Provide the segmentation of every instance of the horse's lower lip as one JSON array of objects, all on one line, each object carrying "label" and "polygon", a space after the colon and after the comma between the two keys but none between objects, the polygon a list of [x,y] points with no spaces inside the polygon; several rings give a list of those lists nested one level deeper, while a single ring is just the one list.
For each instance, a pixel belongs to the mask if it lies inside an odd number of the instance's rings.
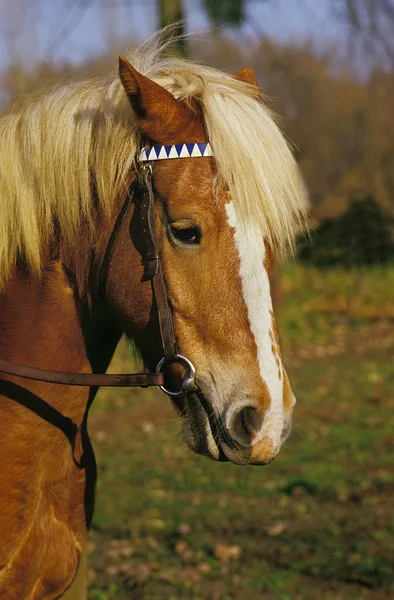
[{"label": "horse's lower lip", "polygon": [[183,412],[184,441],[190,449],[198,454],[206,456],[216,461],[223,462],[229,462],[221,446],[220,439],[214,416],[214,412],[207,398],[200,392],[192,392],[187,395],[186,403],[187,407]]}]

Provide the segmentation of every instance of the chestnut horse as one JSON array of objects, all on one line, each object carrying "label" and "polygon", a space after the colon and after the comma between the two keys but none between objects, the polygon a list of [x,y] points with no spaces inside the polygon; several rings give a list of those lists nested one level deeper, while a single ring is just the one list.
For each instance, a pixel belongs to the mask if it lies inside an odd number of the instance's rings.
[{"label": "chestnut horse", "polygon": [[[142,148],[145,161],[153,145],[157,147],[149,162],[155,194],[156,230],[165,282],[179,351],[193,361],[199,393],[182,394],[173,401],[181,419],[186,444],[198,454],[239,464],[266,464],[276,456],[289,432],[294,399],[282,361],[270,294],[269,275],[274,256],[293,243],[295,231],[303,221],[306,204],[304,189],[290,150],[262,100],[252,69],[245,69],[234,76],[184,60],[160,57],[160,43],[120,60],[120,77],[84,81],[58,88],[14,106],[0,120],[0,359],[37,368],[84,373],[104,373],[123,333],[133,340],[147,368],[153,370],[163,354],[152,282],[144,278],[144,251],[137,200],[129,202],[109,256],[107,249],[126,196],[137,183]],[[82,570],[76,577],[92,516],[96,468],[87,430],[87,414],[98,388],[70,387],[0,375],[0,462],[2,466],[0,506],[0,596],[2,600],[49,600],[62,597],[76,600],[85,596]],[[166,369],[166,386],[179,386],[179,364]],[[213,152],[199,152],[208,143]],[[104,276],[105,295],[99,290]]]}]

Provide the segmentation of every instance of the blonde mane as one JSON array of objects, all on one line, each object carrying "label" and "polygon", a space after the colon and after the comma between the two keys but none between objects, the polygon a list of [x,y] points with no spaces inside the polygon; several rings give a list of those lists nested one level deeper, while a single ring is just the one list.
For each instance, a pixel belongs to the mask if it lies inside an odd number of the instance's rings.
[{"label": "blonde mane", "polygon": [[[4,285],[21,256],[32,271],[37,273],[41,270],[42,254],[54,236],[55,224],[60,237],[68,244],[77,243],[78,228],[83,221],[93,228],[98,209],[103,215],[110,215],[115,201],[123,191],[128,172],[135,162],[139,141],[130,106],[118,77],[114,74],[106,79],[84,81],[60,87],[15,107],[0,120],[0,286]],[[303,220],[306,208],[306,198],[303,184],[291,152],[283,136],[266,107],[256,97],[256,89],[218,70],[176,58],[160,58],[165,44],[160,34],[127,57],[135,68],[169,90],[178,100],[198,97],[202,104],[208,137],[215,154],[219,172],[245,219],[251,219],[261,224],[262,233],[278,250],[293,246],[295,231]]]}]

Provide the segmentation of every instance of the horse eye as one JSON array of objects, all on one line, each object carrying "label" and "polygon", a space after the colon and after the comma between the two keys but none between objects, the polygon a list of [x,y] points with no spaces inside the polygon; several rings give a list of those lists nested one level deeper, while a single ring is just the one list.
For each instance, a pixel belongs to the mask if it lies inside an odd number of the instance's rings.
[{"label": "horse eye", "polygon": [[196,245],[200,243],[201,237],[201,232],[198,226],[194,226],[182,227],[171,225],[170,228],[172,236],[180,243],[185,244]]}]

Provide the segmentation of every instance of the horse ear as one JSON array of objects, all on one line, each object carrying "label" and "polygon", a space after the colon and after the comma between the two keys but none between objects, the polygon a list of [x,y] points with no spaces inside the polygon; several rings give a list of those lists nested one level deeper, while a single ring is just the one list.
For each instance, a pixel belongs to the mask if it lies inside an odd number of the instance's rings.
[{"label": "horse ear", "polygon": [[238,72],[233,75],[234,78],[245,83],[253,85],[258,86],[258,84],[254,70],[252,67],[247,67],[242,69]]},{"label": "horse ear", "polygon": [[162,144],[173,143],[176,135],[188,128],[192,115],[183,104],[172,96],[167,90],[139,72],[123,57],[119,57],[119,76],[135,114],[138,129],[151,140]]}]

